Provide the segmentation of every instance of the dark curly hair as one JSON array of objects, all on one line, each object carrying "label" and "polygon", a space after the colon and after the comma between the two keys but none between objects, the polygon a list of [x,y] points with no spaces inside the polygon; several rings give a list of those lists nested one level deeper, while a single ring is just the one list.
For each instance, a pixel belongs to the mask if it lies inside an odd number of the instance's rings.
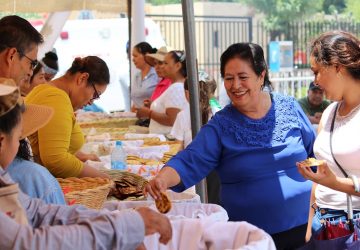
[{"label": "dark curly hair", "polygon": [[360,40],[352,34],[344,31],[332,31],[326,32],[321,35],[312,42],[311,47],[311,54],[317,63],[328,66],[332,66],[340,65],[344,67],[349,73],[352,77],[356,79],[360,79]]}]

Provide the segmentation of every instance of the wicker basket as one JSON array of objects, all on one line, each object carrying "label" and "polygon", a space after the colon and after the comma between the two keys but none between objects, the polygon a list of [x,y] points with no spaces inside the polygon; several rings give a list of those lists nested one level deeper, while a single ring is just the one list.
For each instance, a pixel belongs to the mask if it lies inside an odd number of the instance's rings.
[{"label": "wicker basket", "polygon": [[108,119],[103,119],[94,121],[79,123],[79,124],[81,128],[93,128],[91,127],[98,128],[127,128],[132,125],[136,125],[135,124],[138,119],[136,118],[110,118]]},{"label": "wicker basket", "polygon": [[101,209],[107,197],[111,187],[113,186],[113,182],[106,178],[95,178],[89,177],[79,178],[71,177],[69,178],[57,178],[58,181],[63,191],[66,200],[69,205],[76,204],[84,205],[89,208],[96,209]]},{"label": "wicker basket", "polygon": [[127,171],[121,170],[108,170],[102,169],[104,170],[100,170],[100,171],[109,175],[112,181],[120,181],[125,178],[126,179],[131,182],[134,183],[139,186],[144,187],[144,185],[148,183],[148,181],[144,178],[141,176]]},{"label": "wicker basket", "polygon": [[[132,133],[137,132],[133,129],[127,128],[120,128],[98,127],[100,128],[96,128],[95,131],[96,134],[108,133],[113,134],[119,134]],[[88,135],[92,130],[92,128],[83,128],[82,130],[85,135]]]},{"label": "wicker basket", "polygon": [[[144,187],[148,182],[146,179],[141,176],[127,171],[119,170],[100,170],[100,171],[109,175],[112,181],[117,182],[121,182],[122,180],[126,180],[126,182],[131,183],[135,186],[136,186],[138,190],[143,189]],[[142,196],[140,197],[130,197],[127,199],[136,200],[142,200],[145,198]]]}]

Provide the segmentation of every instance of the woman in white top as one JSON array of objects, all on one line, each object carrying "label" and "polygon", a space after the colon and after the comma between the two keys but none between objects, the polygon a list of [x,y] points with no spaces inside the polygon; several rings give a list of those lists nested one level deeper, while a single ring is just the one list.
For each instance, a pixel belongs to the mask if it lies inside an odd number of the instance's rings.
[{"label": "woman in white top", "polygon": [[[191,121],[190,116],[189,95],[188,82],[189,81],[185,80],[184,85],[185,94],[187,101],[186,107],[177,115],[176,119],[170,134],[177,140],[183,142],[183,147],[185,148],[191,143],[192,139]],[[213,115],[212,110],[210,103],[211,103],[210,99],[213,98],[216,87],[216,83],[214,79],[210,78],[208,74],[202,71],[199,71],[199,79],[200,107],[201,113],[202,125],[204,125],[210,120]],[[219,195],[220,191],[220,180],[217,173],[214,170],[206,177],[207,185],[208,203],[220,204],[220,199]]]},{"label": "woman in white top", "polygon": [[[173,126],[170,134],[177,140],[183,142],[183,148],[185,148],[189,145],[192,140],[191,121],[190,117],[189,94],[188,82],[189,81],[185,80],[184,85],[184,90],[187,103],[183,110],[177,115],[175,122]],[[200,105],[202,125],[205,125],[211,118],[214,114],[210,104],[210,98],[212,98],[216,89],[216,83],[214,79],[210,78],[208,74],[202,71],[199,71],[199,83]]]},{"label": "woman in white top", "polygon": [[169,134],[175,121],[177,114],[184,108],[187,103],[184,92],[184,83],[186,76],[186,68],[185,55],[184,51],[171,51],[166,54],[164,61],[164,76],[171,79],[172,83],[156,100],[152,102],[150,108],[143,107],[138,110],[137,115],[140,118],[150,118],[149,133],[165,134]]},{"label": "woman in white top", "polygon": [[319,125],[318,136],[314,145],[314,153],[318,159],[324,160],[323,164],[317,168],[316,174],[309,168],[305,168],[298,165],[299,172],[306,178],[314,181],[313,189],[310,204],[309,220],[306,240],[310,240],[311,232],[315,233],[321,226],[320,219],[328,219],[335,221],[346,221],[346,215],[347,205],[346,194],[353,195],[352,200],[353,204],[354,214],[360,211],[360,195],[359,191],[360,163],[360,58],[360,40],[350,33],[339,31],[330,31],[319,36],[312,44],[310,61],[312,70],[315,75],[315,83],[323,88],[327,99],[334,101],[324,112]]}]

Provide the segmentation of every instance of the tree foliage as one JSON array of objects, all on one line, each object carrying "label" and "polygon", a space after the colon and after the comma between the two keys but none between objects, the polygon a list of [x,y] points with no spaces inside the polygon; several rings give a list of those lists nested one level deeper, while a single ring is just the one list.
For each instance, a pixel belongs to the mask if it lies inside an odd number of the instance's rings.
[{"label": "tree foliage", "polygon": [[346,12],[350,14],[356,21],[360,21],[360,7],[359,0],[346,0]]},{"label": "tree foliage", "polygon": [[345,11],[346,5],[345,0],[324,0],[322,7],[323,11],[327,14],[343,13]]},{"label": "tree foliage", "polygon": [[154,5],[159,5],[174,4],[181,3],[181,0],[147,0],[146,2],[150,3]]},{"label": "tree foliage", "polygon": [[241,0],[246,4],[255,8],[259,12],[263,13],[266,16],[264,21],[265,26],[270,32],[272,39],[275,39],[277,35],[281,34],[282,31],[287,24],[292,21],[300,20],[317,12],[321,9],[323,0],[316,1],[312,0]]},{"label": "tree foliage", "polygon": [[[161,5],[172,4],[181,3],[181,0],[147,0],[146,2],[150,3],[154,5]],[[195,2],[238,2],[242,0],[240,0],[195,0]]]}]

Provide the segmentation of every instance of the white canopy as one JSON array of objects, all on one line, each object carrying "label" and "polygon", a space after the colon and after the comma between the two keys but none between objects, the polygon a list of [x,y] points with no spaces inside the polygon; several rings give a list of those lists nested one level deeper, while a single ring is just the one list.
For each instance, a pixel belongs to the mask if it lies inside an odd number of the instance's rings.
[{"label": "white canopy", "polygon": [[[68,12],[72,10],[95,10],[103,12],[128,12],[128,0],[46,0],[1,0],[0,7],[0,12],[54,12]],[[182,4],[184,25],[185,42],[187,62],[188,79],[189,83],[190,98],[191,120],[193,137],[196,135],[200,128],[200,124],[199,97],[197,90],[198,79],[196,67],[196,42],[194,36],[195,31],[194,22],[194,18],[193,1],[189,0],[182,0]],[[201,197],[202,202],[207,202],[207,193],[205,181],[203,179],[196,187],[198,193]],[[59,14],[65,17],[67,13]]]}]

